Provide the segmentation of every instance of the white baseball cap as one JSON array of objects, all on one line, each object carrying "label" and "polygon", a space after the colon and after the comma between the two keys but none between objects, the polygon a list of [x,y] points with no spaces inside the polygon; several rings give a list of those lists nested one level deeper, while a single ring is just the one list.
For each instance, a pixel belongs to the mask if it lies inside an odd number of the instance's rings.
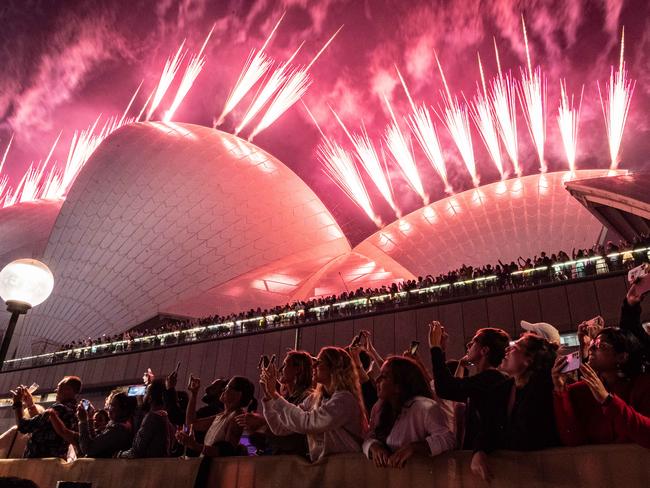
[{"label": "white baseball cap", "polygon": [[559,332],[553,325],[546,323],[542,322],[536,323],[531,323],[521,319],[520,325],[522,329],[532,332],[543,337],[552,343],[560,344],[560,336]]}]

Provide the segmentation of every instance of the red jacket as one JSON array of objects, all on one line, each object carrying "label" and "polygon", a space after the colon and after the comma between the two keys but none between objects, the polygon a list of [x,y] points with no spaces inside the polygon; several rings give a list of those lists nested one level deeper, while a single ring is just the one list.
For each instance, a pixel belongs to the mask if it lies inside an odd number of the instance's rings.
[{"label": "red jacket", "polygon": [[650,448],[650,374],[644,374],[637,377],[622,391],[612,394],[612,398],[601,405],[596,401],[587,385],[582,381],[572,384],[562,393],[554,392],[554,409],[559,434],[563,444],[570,446],[585,444],[636,443],[644,447]]}]

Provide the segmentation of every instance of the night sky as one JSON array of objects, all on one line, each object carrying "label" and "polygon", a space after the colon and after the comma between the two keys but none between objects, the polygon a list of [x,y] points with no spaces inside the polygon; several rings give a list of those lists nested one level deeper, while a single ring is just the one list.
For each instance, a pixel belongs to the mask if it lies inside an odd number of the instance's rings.
[{"label": "night sky", "polygon": [[[100,113],[106,116],[121,114],[138,84],[145,80],[131,114],[136,115],[156,83],[165,61],[186,37],[190,52],[197,51],[214,22],[215,32],[207,48],[207,63],[174,120],[212,126],[251,49],[259,48],[283,12],[287,14],[266,52],[275,59],[284,62],[303,40],[305,45],[295,62],[304,65],[342,24],[343,30],[312,69],[314,82],[304,99],[326,132],[343,144],[348,142],[327,108],[330,104],[352,129],[364,123],[372,139],[378,144],[389,120],[381,95],[388,96],[400,117],[407,114],[408,103],[395,74],[394,64],[400,68],[416,101],[424,101],[437,110],[441,102],[441,80],[433,53],[437,51],[453,93],[473,97],[479,76],[476,54],[480,53],[489,79],[496,74],[493,37],[499,46],[503,67],[517,74],[526,61],[520,15],[527,23],[533,63],[541,65],[548,78],[546,159],[551,171],[567,169],[556,123],[560,78],[566,78],[569,91],[577,93],[584,87],[577,162],[577,168],[606,168],[609,164],[605,127],[596,83],[608,80],[610,67],[618,63],[621,27],[625,27],[625,58],[631,78],[637,81],[622,147],[620,168],[639,169],[646,167],[650,141],[650,2],[644,0],[475,1],[337,0],[229,1],[225,0],[71,1],[4,0],[0,5],[0,146],[3,150],[13,132],[15,139],[4,170],[13,186],[31,162],[43,159],[61,130],[62,136],[53,159],[64,162],[73,130],[87,128]],[[298,103],[254,142],[284,162],[309,184],[332,211],[354,245],[377,228],[323,173],[315,154],[320,135]],[[452,183],[456,189],[468,189],[472,183],[445,128],[436,121]],[[527,175],[539,168],[520,106],[518,110],[519,152]],[[427,192],[435,199],[443,197],[443,185],[419,150],[415,153]],[[475,131],[474,148],[482,183],[494,182],[499,176]],[[398,204],[406,214],[422,204],[392,168]],[[250,96],[228,117],[222,129],[232,131],[250,102]],[[390,209],[373,188],[369,191],[385,223],[392,220]]]}]

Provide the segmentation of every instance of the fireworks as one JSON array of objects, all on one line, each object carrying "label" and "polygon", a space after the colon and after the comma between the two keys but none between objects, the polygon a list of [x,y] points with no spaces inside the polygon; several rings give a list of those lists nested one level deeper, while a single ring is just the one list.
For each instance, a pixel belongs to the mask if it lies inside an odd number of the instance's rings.
[{"label": "fireworks", "polygon": [[286,81],[271,103],[258,124],[248,137],[248,141],[252,141],[255,136],[267,128],[274,122],[305,94],[312,82],[311,78],[309,74],[309,70],[331,43],[344,26],[341,26],[330,38],[306,67],[294,69],[288,76]]},{"label": "fireworks", "polygon": [[533,71],[530,58],[527,34],[525,24],[522,16],[522,22],[527,58],[527,70],[521,69],[521,80],[519,94],[520,100],[530,134],[537,152],[540,164],[540,169],[543,173],[547,171],[547,166],[544,156],[544,148],[546,136],[546,100],[547,84],[545,76],[543,75],[539,66]]},{"label": "fireworks", "polygon": [[321,160],[324,166],[324,171],[329,178],[356,204],[360,207],[373,222],[379,227],[382,225],[380,218],[376,215],[362,179],[351,155],[335,142],[325,138],[318,149],[318,156]]},{"label": "fireworks", "polygon": [[498,131],[506,151],[511,161],[516,174],[521,178],[523,171],[519,163],[516,115],[516,87],[510,72],[504,77],[500,65],[498,49],[495,41],[495,52],[498,69],[498,76],[492,81],[490,95],[490,100],[497,124]]},{"label": "fireworks", "polygon": [[9,150],[12,144],[14,138],[14,134],[13,133],[6,147],[1,161],[0,162],[0,175],[2,174],[2,170],[6,161]]},{"label": "fireworks", "polygon": [[184,99],[205,65],[206,59],[203,53],[216,25],[213,25],[204,42],[198,54],[193,55],[184,73],[170,108],[166,111],[162,121],[168,122],[171,121],[176,111]]},{"label": "fireworks", "polygon": [[421,198],[425,206],[429,203],[429,198],[424,190],[418,170],[409,144],[406,138],[400,129],[392,107],[384,94],[384,99],[390,113],[393,122],[386,128],[385,141],[390,151],[405,177],[407,182],[411,187]]},{"label": "fireworks", "polygon": [[609,145],[611,166],[610,164],[610,169],[614,170],[618,168],[620,147],[631,100],[636,82],[628,79],[624,61],[624,30],[621,37],[621,48],[618,72],[614,72],[614,67],[611,68],[609,81],[606,85],[607,91],[605,101],[598,83],[598,90],[606,126]]},{"label": "fireworks", "polygon": [[445,90],[445,94],[444,116],[444,121],[458,149],[475,186],[478,186],[480,182],[477,171],[473,150],[469,120],[469,116],[467,106],[459,103],[457,98],[452,96],[446,81],[442,67],[436,54],[435,56],[441,75]]},{"label": "fireworks", "polygon": [[361,135],[352,135],[347,128],[336,112],[333,109],[332,112],[339,123],[354,146],[357,158],[364,168],[366,172],[370,177],[381,194],[393,210],[398,218],[401,217],[401,212],[398,208],[395,202],[391,186],[384,167],[380,161],[379,157],[364,127],[362,125]]},{"label": "fireworks", "polygon": [[[142,87],[143,81],[141,81],[141,82],[135,91],[133,95],[123,113],[122,116],[119,121],[119,126],[124,125],[127,115],[141,87]],[[147,102],[148,104],[148,99]]]},{"label": "fireworks", "polygon": [[584,86],[582,87],[579,104],[576,110],[574,106],[574,99],[572,94],[570,100],[567,94],[565,81],[560,81],[561,95],[560,105],[558,108],[558,114],[557,119],[563,144],[567,158],[569,169],[572,173],[576,170],[575,165],[577,146],[578,127],[584,90]]},{"label": "fireworks", "polygon": [[415,105],[405,82],[398,68],[396,68],[398,76],[409,101],[413,112],[409,118],[409,124],[421,147],[427,158],[444,183],[445,192],[449,194],[454,192],[448,180],[446,168],[436,129],[432,121],[428,110],[424,104],[419,107]]},{"label": "fireworks", "polygon": [[486,83],[481,61],[479,55],[478,60],[482,85],[482,92],[479,90],[470,107],[471,114],[478,128],[490,156],[498,170],[502,180],[506,178],[507,176],[504,170],[500,149],[498,136],[494,118],[491,107],[490,100],[488,96]]},{"label": "fireworks", "polygon": [[244,127],[250,122],[277,91],[287,78],[287,72],[291,63],[302,47],[304,43],[303,42],[286,62],[273,72],[247,111],[243,119],[235,130],[235,135],[239,134]]},{"label": "fireworks", "polygon": [[226,117],[250,90],[262,77],[268,70],[273,62],[263,53],[284,17],[284,13],[275,25],[273,29],[260,50],[256,53],[252,51],[247,60],[241,73],[235,85],[228,96],[226,103],[219,117],[215,122],[215,127],[220,126]]},{"label": "fireworks", "polygon": [[155,111],[158,107],[169,88],[179,69],[182,61],[186,53],[182,51],[185,43],[184,39],[175,55],[167,60],[164,67],[158,84],[154,93],[151,105],[147,113],[146,120],[150,120]]}]

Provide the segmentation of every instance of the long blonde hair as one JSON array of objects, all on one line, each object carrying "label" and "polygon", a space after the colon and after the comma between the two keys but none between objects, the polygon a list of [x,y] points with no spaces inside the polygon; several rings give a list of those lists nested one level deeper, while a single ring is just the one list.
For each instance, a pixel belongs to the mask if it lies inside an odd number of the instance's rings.
[{"label": "long blonde hair", "polygon": [[[357,401],[361,415],[362,431],[366,431],[368,426],[367,417],[361,391],[359,376],[356,365],[346,350],[338,347],[329,346],[322,348],[318,355],[320,360],[325,362],[330,369],[331,379],[332,394],[336,391],[348,391],[352,393]],[[321,403],[325,386],[319,383],[313,395],[315,400],[312,404],[315,408]]]}]

